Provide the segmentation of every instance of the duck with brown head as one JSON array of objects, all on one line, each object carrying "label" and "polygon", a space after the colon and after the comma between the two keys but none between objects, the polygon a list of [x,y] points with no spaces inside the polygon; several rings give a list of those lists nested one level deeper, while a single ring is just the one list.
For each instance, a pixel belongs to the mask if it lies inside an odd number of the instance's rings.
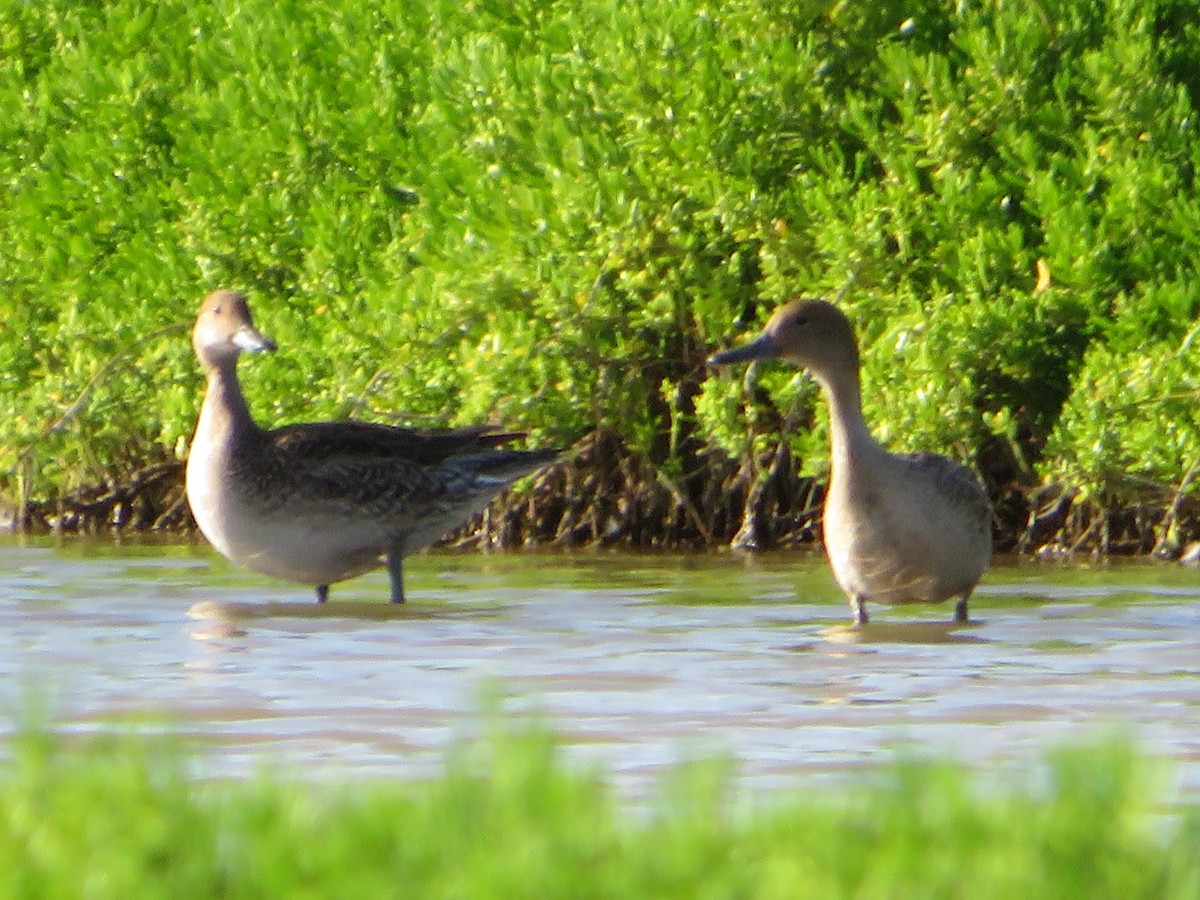
[{"label": "duck with brown head", "polygon": [[851,324],[842,311],[827,301],[806,299],[789,302],[771,316],[761,336],[745,346],[713,355],[712,366],[778,357],[808,370],[821,386],[830,408],[831,468],[823,519],[824,542],[834,576],[851,603],[856,624],[868,622],[867,602],[898,603],[938,603],[956,596],[955,621],[967,622],[969,598],[990,561],[992,516],[987,497],[971,471],[944,456],[929,453],[891,454],[872,437],[862,414],[858,344]]},{"label": "duck with brown head", "polygon": [[241,353],[276,349],[254,326],[245,296],[233,291],[216,291],[203,300],[193,331],[193,347],[207,378],[207,388],[187,461],[186,494],[199,528],[219,552],[247,568],[282,579],[315,586],[318,602],[327,599],[329,585],[386,564],[391,576],[391,601],[404,602],[402,556],[425,546],[481,509],[510,483],[555,461],[559,451],[507,449],[501,446],[523,435],[484,426],[441,430],[414,429],[352,421],[297,424],[266,431],[254,422],[237,378],[237,362]]}]

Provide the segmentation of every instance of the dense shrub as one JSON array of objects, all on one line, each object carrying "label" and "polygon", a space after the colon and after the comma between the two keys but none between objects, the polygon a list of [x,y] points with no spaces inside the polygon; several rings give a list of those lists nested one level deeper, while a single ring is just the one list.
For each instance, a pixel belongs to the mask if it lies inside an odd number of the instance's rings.
[{"label": "dense shrub", "polygon": [[[949,450],[966,460],[999,443],[1022,479],[1074,485],[1105,501],[1177,487],[1200,456],[1195,340],[1200,304],[1197,288],[1196,102],[1200,92],[1200,9],[1181,0],[822,4],[807,1],[698,3],[397,0],[147,4],[4,0],[0,5],[0,247],[0,488],[45,496],[185,452],[200,390],[185,331],[200,295],[220,285],[248,290],[261,325],[285,350],[245,368],[253,408],[267,423],[350,414],[427,424],[495,419],[562,442],[611,424],[669,477],[694,472],[705,444],[742,454],[751,444],[740,378],[711,379],[702,362],[710,350],[754,330],[773,306],[797,291],[839,297],[862,332],[869,417],[891,445]],[[820,409],[792,373],[774,367],[760,381],[777,409]],[[822,469],[824,438],[820,413],[792,438],[809,472]],[[1009,474],[984,471],[998,491]]]}]

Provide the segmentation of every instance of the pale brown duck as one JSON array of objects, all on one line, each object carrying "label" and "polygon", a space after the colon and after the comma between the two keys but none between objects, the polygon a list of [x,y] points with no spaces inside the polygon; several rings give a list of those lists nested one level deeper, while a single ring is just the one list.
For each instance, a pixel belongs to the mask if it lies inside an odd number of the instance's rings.
[{"label": "pale brown duck", "polygon": [[990,561],[992,517],[986,494],[970,470],[948,458],[932,453],[892,454],[871,436],[862,413],[859,353],[855,334],[846,316],[833,304],[818,300],[796,300],[775,311],[760,337],[743,347],[716,354],[709,361],[714,365],[778,357],[807,369],[821,385],[830,408],[831,472],[825,502],[823,528],[825,548],[836,580],[849,599],[856,624],[868,622],[867,602],[898,603],[938,603],[956,596],[955,621],[968,622],[968,600]]}]

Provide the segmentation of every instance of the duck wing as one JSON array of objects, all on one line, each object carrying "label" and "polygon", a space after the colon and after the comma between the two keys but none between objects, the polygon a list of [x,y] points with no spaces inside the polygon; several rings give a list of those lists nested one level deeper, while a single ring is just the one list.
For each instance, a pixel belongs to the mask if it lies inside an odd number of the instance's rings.
[{"label": "duck wing", "polygon": [[907,465],[929,478],[937,485],[938,490],[956,505],[970,511],[971,515],[991,527],[991,507],[983,487],[969,468],[945,456],[929,452],[915,452],[900,455]]},{"label": "duck wing", "polygon": [[522,432],[500,430],[488,425],[448,429],[423,429],[350,421],[292,424],[267,433],[270,454],[280,468],[290,472],[293,481],[305,484],[304,492],[365,506],[398,504],[442,497],[495,493],[514,480],[531,473],[554,461],[560,454],[557,449],[529,450],[503,448],[504,444],[524,436]]},{"label": "duck wing", "polygon": [[298,460],[316,463],[337,459],[364,458],[405,460],[417,465],[437,465],[454,456],[496,448],[524,436],[524,432],[506,431],[489,426],[478,426],[444,429],[425,429],[352,421],[332,421],[288,425],[268,432],[267,437],[273,452]]}]

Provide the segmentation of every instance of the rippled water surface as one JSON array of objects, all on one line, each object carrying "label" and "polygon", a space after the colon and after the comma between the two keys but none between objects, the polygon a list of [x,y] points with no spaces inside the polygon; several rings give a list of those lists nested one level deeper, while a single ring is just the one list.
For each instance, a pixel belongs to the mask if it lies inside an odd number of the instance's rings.
[{"label": "rippled water surface", "polygon": [[499,697],[504,710],[539,712],[562,734],[574,757],[601,762],[623,787],[639,789],[683,757],[732,754],[749,783],[767,787],[805,773],[835,776],[892,759],[897,746],[987,765],[1037,759],[1047,747],[1131,732],[1149,752],[1171,758],[1183,793],[1200,794],[1200,570],[1164,565],[1069,566],[997,563],[973,599],[973,626],[949,628],[952,607],[872,610],[875,618],[862,633],[846,628],[850,613],[819,556],[420,555],[407,562],[409,605],[392,608],[383,572],[334,587],[332,603],[318,609],[307,589],[263,579],[230,566],[204,547],[5,540],[0,548],[0,696],[10,712],[0,727],[9,733],[32,697],[44,700],[61,728],[86,731],[146,720],[198,739],[205,768],[215,774],[247,775],[269,765],[319,776],[427,774],[439,766],[448,742],[479,731],[486,697]]}]

